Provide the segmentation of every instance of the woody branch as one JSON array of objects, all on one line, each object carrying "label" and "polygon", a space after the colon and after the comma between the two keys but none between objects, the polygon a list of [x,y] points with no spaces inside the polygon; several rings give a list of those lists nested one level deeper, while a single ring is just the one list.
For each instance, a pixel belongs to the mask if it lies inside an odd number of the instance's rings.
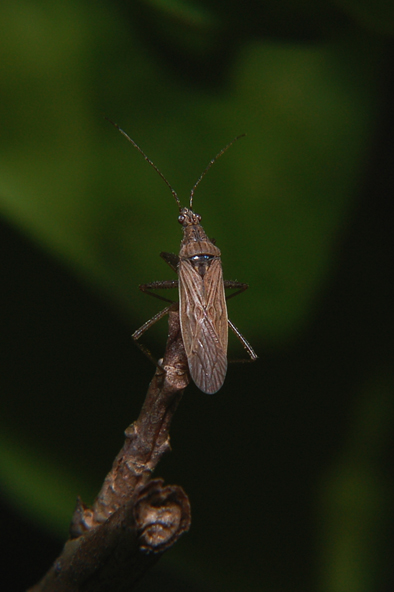
[{"label": "woody branch", "polygon": [[92,507],[88,507],[79,499],[71,522],[70,537],[59,556],[42,580],[27,592],[117,592],[130,591],[143,575],[190,525],[190,508],[187,496],[179,486],[164,486],[162,479],[151,479],[152,473],[164,453],[170,450],[169,431],[172,419],[189,379],[187,363],[180,330],[178,307],[175,303],[169,310],[169,334],[164,357],[149,386],[145,401],[138,419],[126,429],[124,445],[115,460]]}]

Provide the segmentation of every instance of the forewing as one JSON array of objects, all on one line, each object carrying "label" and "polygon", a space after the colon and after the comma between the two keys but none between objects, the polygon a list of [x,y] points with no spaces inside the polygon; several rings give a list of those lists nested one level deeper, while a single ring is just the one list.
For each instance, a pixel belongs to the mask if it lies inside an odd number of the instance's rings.
[{"label": "forewing", "polygon": [[181,330],[191,376],[196,385],[205,393],[212,394],[218,391],[223,384],[227,369],[227,351],[228,335],[227,310],[223,282],[221,263],[220,259],[215,259],[203,277],[197,272],[189,261],[181,261],[179,265],[179,290]]}]

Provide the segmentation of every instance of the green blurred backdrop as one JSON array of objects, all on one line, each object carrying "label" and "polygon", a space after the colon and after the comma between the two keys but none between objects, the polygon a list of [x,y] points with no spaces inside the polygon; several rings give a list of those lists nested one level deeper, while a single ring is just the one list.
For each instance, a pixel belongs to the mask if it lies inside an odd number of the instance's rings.
[{"label": "green blurred backdrop", "polygon": [[[181,236],[175,201],[160,177],[103,117],[114,119],[143,148],[187,204],[191,187],[212,157],[237,134],[248,133],[215,164],[196,192],[194,204],[206,231],[221,247],[225,278],[249,282],[250,290],[229,304],[229,315],[259,353],[257,364],[231,367],[224,388],[212,398],[190,386],[175,420],[172,452],[157,473],[183,486],[192,500],[193,526],[161,563],[201,590],[360,592],[391,589],[393,474],[389,459],[393,444],[392,301],[393,133],[392,98],[394,7],[386,3],[345,0],[327,2],[252,1],[244,3],[213,1],[60,2],[3,0],[0,9],[0,193],[2,248],[2,355],[0,480],[3,502],[28,524],[64,539],[77,493],[90,503],[122,442],[123,429],[136,418],[153,370],[131,342],[130,333],[161,307],[138,291],[138,284],[174,276],[158,256],[161,250],[177,252]],[[166,322],[145,336],[158,356],[163,349]],[[239,343],[231,342],[231,357],[239,357]]]}]

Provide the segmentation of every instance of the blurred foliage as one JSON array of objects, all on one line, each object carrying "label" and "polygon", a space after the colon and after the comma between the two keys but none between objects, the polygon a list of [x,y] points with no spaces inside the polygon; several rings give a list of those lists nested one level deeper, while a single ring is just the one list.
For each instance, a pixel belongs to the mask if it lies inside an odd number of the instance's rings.
[{"label": "blurred foliage", "polygon": [[[211,158],[238,133],[248,133],[215,164],[197,190],[194,203],[205,229],[222,250],[225,278],[249,282],[251,290],[230,304],[231,317],[264,358],[272,356],[281,376],[290,372],[280,354],[304,336],[337,274],[344,239],[351,226],[380,111],[386,47],[394,25],[394,8],[385,2],[273,2],[245,2],[158,0],[110,3],[4,0],[0,8],[0,206],[3,217],[72,272],[93,291],[105,296],[128,319],[140,324],[157,310],[157,303],[137,293],[138,283],[174,277],[157,255],[161,250],[177,252],[181,236],[175,203],[164,183],[102,115],[114,120],[146,151],[187,205],[190,189]],[[380,425],[393,418],[388,396],[377,397],[386,367],[381,371],[372,367],[368,378],[352,365],[353,379],[360,382],[360,398],[371,403],[362,420],[367,428],[371,412],[376,421],[367,441],[363,431],[344,428],[349,444],[321,461],[312,482],[321,559],[288,590],[305,589],[315,577],[320,590],[356,592],[375,589],[381,560],[376,553],[386,535],[383,518],[392,492],[376,465],[385,445]],[[230,528],[226,513],[239,494],[231,489],[230,467],[225,463],[219,472],[228,490],[225,496],[210,497],[216,530],[208,545],[205,540],[203,502],[195,514],[196,532],[178,553],[188,572],[203,570],[215,590],[285,590],[283,581],[270,575],[269,559],[264,554],[270,543],[258,544],[271,517],[262,510],[246,529],[247,518]],[[20,425],[4,422],[2,466],[5,489],[16,504],[26,507],[41,523],[55,515],[52,526],[66,525],[70,502],[59,483],[70,487],[69,466],[75,460],[76,494],[94,490],[72,448],[54,454],[48,430],[23,433],[30,460],[22,453]],[[252,473],[253,461],[285,438],[287,394],[292,388],[290,373],[288,385],[279,391],[277,430],[262,442],[257,424],[252,430],[246,418],[260,415],[248,400],[239,419],[240,440],[253,449],[247,461],[233,442],[231,465]],[[314,396],[325,409],[325,371],[292,405],[295,416]],[[261,384],[261,367],[250,371],[250,387],[268,398],[274,395]],[[358,408],[357,388],[351,383],[351,390],[343,390],[352,417]],[[274,455],[266,468],[254,494],[278,471]],[[208,495],[188,475],[191,500]],[[180,483],[189,450],[185,443],[185,454],[172,477]],[[222,429],[201,412],[206,432]],[[45,456],[45,469],[29,472],[26,468]],[[51,422],[51,402],[36,408]],[[392,378],[387,376],[383,392],[392,394]],[[49,492],[55,510],[45,514]],[[196,403],[219,414],[204,398]],[[75,435],[89,420],[73,423]],[[355,455],[361,442],[370,455]],[[96,408],[95,392],[86,397]],[[29,419],[38,422],[32,404]],[[77,393],[68,405],[79,405]],[[34,495],[24,488],[34,482]],[[239,550],[243,537],[251,543]],[[370,524],[375,536],[367,535]]]}]

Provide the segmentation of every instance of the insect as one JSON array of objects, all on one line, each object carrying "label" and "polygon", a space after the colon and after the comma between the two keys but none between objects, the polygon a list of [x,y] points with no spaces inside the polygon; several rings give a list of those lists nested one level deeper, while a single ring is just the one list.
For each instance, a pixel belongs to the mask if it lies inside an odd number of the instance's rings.
[{"label": "insect", "polygon": [[[211,160],[193,187],[190,193],[189,207],[182,207],[178,195],[161,172],[142,150],[118,125],[110,121],[132,144],[161,177],[170,189],[179,209],[178,221],[183,226],[183,237],[178,255],[164,252],[159,254],[178,275],[178,280],[158,281],[138,286],[144,292],[173,305],[173,301],[155,293],[150,290],[178,288],[179,294],[179,308],[181,332],[191,377],[200,390],[208,394],[215,394],[222,386],[226,377],[227,366],[228,326],[235,333],[250,357],[250,361],[255,361],[257,356],[252,347],[228,318],[226,300],[248,289],[248,284],[223,279],[221,259],[221,252],[213,240],[209,239],[201,225],[201,216],[193,211],[193,199],[196,188],[216,160],[237,140],[244,135],[236,137]],[[132,337],[147,356],[153,359],[150,352],[137,341],[145,331],[167,314],[171,306],[167,306],[135,332]],[[225,298],[225,288],[238,290]]]}]

